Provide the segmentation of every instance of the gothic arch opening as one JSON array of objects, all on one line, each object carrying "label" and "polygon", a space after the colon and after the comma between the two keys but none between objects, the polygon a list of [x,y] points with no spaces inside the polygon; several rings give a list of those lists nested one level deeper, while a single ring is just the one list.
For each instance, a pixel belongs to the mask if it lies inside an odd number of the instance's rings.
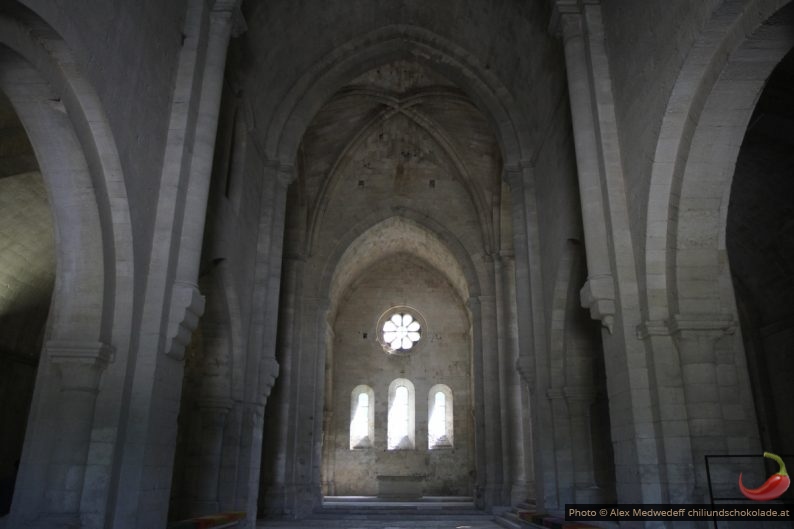
[{"label": "gothic arch opening", "polygon": [[790,97],[794,90],[794,51],[790,51],[771,74],[757,103],[741,144],[731,187],[726,232],[726,244],[757,416],[762,443],[765,450],[778,453],[794,454],[794,416],[790,404],[794,399],[790,381],[794,373],[794,310],[790,301],[794,298],[794,208],[789,197],[794,196],[794,106]]},{"label": "gothic arch opening", "polygon": [[[334,276],[329,322],[331,337],[326,352],[326,416],[324,423],[323,470],[323,491],[326,496],[379,496],[383,498],[417,499],[423,496],[473,496],[475,483],[474,443],[471,326],[470,315],[463,302],[468,298],[468,286],[462,269],[452,254],[435,235],[407,220],[392,217],[376,225],[357,238],[342,258]],[[373,389],[373,438],[370,446],[350,449],[346,437],[349,421],[344,405],[349,389],[358,384],[365,384]],[[451,413],[457,405],[456,419],[450,413],[448,446],[430,446],[431,414],[426,398],[432,388],[447,387]],[[407,342],[394,345],[395,338],[404,324]]]},{"label": "gothic arch opening", "polygon": [[[266,413],[274,431],[288,433],[265,438],[263,477],[269,481],[263,503],[268,514],[291,515],[317,507],[320,495],[390,495],[397,483],[416,481],[413,495],[454,495],[474,498],[480,506],[504,504],[517,473],[503,466],[509,456],[496,455],[505,442],[499,424],[504,414],[521,412],[522,403],[514,398],[498,365],[508,361],[511,287],[493,261],[511,257],[510,215],[503,212],[502,160],[499,145],[486,119],[466,95],[443,76],[416,61],[402,58],[381,64],[356,77],[335,92],[311,121],[300,145],[295,182],[288,188],[284,277],[297,276],[291,290],[282,293],[282,317],[294,319],[292,329],[280,329],[278,359],[283,368]],[[411,351],[395,351],[379,340],[378,317],[400,305],[427,324],[429,330]],[[351,391],[362,385],[373,389],[374,433],[371,445],[351,449]],[[450,389],[453,434],[431,449],[428,440],[428,391],[441,383]],[[386,409],[403,398],[400,388],[389,388],[390,382],[403,378],[413,386],[410,408],[403,414],[414,427],[390,446],[388,433],[395,416]],[[289,504],[281,480],[307,483],[301,506]],[[290,446],[290,430],[301,429],[312,413],[324,420],[314,421],[315,435]],[[504,446],[512,454],[524,453]]]},{"label": "gothic arch opening", "polygon": [[[728,239],[735,237],[727,227],[733,200],[732,189],[742,140],[752,122],[753,110],[773,70],[794,46],[794,4],[759,0],[751,8],[733,12],[731,2],[718,5],[680,69],[663,121],[651,177],[645,255],[647,289],[644,294],[649,318],[644,333],[651,340],[658,359],[667,351],[678,353],[673,369],[680,370],[683,386],[677,389],[660,379],[666,393],[685,402],[691,457],[666,457],[687,474],[691,472],[695,483],[693,496],[706,499],[710,489],[716,496],[735,490],[733,475],[739,471],[726,463],[708,477],[703,456],[731,451],[749,453],[761,450],[753,385],[757,385],[737,324],[745,325],[740,288],[732,279],[734,254]],[[667,492],[672,499],[680,493],[670,485]]]},{"label": "gothic arch opening", "polygon": [[[28,255],[27,272],[38,272],[33,290],[18,278],[13,282],[20,292],[29,290],[29,300],[38,316],[25,320],[29,332],[25,355],[38,362],[30,407],[21,404],[19,413],[27,418],[23,448],[19,466],[9,524],[18,527],[33,519],[77,520],[86,482],[93,478],[111,481],[114,459],[91,442],[97,415],[104,416],[108,440],[120,430],[121,412],[110,404],[124,392],[124,383],[100,386],[103,373],[110,371],[121,381],[128,359],[126,354],[113,363],[115,346],[126,352],[129,344],[132,309],[126,305],[132,292],[133,260],[128,206],[117,150],[102,107],[90,83],[74,67],[74,56],[55,30],[33,12],[13,2],[0,8],[0,90],[3,94],[4,118],[10,105],[24,133],[14,124],[3,138],[3,152],[12,156],[16,149],[30,162],[30,151],[36,156],[29,168],[40,172],[17,190],[21,204],[36,187],[38,196],[24,212],[31,218],[37,215],[43,231],[38,234],[27,232],[32,224],[10,221],[4,224],[31,247],[39,244],[48,257]],[[4,255],[14,256],[13,240]],[[22,180],[6,177],[7,184]],[[23,148],[22,136],[30,143]],[[10,310],[21,308],[15,301]]]},{"label": "gothic arch opening", "polygon": [[0,241],[0,339],[0,425],[0,517],[9,512],[18,469],[22,453],[23,443],[50,304],[55,276],[55,251],[52,215],[45,185],[31,146],[24,129],[6,96],[0,91],[0,224],[2,228]]}]

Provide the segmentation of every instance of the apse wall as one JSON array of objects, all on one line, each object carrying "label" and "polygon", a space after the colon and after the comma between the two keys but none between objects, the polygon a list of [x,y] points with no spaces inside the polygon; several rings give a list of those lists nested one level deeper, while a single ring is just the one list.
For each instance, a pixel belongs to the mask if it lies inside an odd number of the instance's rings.
[{"label": "apse wall", "polygon": [[[466,310],[457,294],[441,273],[423,262],[406,254],[397,254],[383,259],[371,266],[351,287],[341,301],[333,327],[332,362],[332,401],[333,419],[330,433],[333,462],[324,466],[332,470],[332,476],[323,476],[323,481],[332,483],[331,492],[338,495],[378,495],[378,476],[423,476],[423,494],[428,495],[472,495],[474,475],[470,326]],[[388,386],[399,377],[412,382],[415,392],[415,445],[413,449],[387,450]],[[379,342],[377,324],[384,311],[397,306],[410,306],[424,318],[421,338],[407,354],[389,355]],[[428,450],[428,391],[437,384],[445,384],[451,389],[454,403],[454,446]],[[351,392],[362,383],[372,388],[374,399],[374,437],[371,447],[350,449]]]}]

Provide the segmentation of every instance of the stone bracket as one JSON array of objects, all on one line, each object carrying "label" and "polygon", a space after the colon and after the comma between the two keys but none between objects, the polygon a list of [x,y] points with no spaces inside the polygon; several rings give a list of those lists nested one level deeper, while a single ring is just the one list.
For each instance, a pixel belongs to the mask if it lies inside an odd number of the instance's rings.
[{"label": "stone bracket", "polygon": [[531,387],[534,382],[534,361],[532,357],[528,355],[520,355],[516,361],[516,365],[515,366],[522,380]]},{"label": "stone bracket", "polygon": [[259,379],[259,389],[258,394],[264,399],[268,398],[278,376],[280,371],[280,367],[276,359],[271,357],[265,357],[260,360]]},{"label": "stone bracket", "polygon": [[615,309],[615,291],[613,279],[611,275],[601,275],[597,276],[589,277],[580,291],[581,307],[589,309],[592,318],[601,321],[603,326],[606,327],[611,335],[613,329]]},{"label": "stone bracket", "polygon": [[185,349],[190,342],[193,334],[198,325],[199,319],[205,310],[205,299],[200,293],[196,285],[177,282],[173,287],[168,323],[167,340],[165,351],[168,356],[180,361],[184,359]]}]

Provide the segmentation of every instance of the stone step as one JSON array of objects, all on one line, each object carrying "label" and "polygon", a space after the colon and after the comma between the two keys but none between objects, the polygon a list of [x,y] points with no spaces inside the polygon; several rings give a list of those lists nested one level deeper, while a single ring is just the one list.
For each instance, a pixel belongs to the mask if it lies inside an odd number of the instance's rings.
[{"label": "stone step", "polygon": [[494,519],[495,522],[500,526],[506,529],[523,529],[520,523],[515,522],[511,520],[507,516],[503,515]]},{"label": "stone step", "polygon": [[315,514],[309,517],[298,521],[280,520],[264,520],[259,522],[257,527],[293,529],[329,529],[333,528],[356,529],[382,529],[386,527],[397,529],[449,529],[464,526],[475,528],[497,528],[492,515],[481,513],[474,515],[424,515],[420,514],[408,515],[404,514],[394,515],[386,515],[373,513],[352,515],[348,514]]},{"label": "stone step", "polygon": [[315,511],[320,514],[333,514],[337,515],[346,514],[352,515],[373,513],[380,514],[441,514],[445,515],[456,514],[468,515],[478,512],[471,497],[428,496],[417,500],[386,500],[382,498],[369,496],[347,496],[343,497],[325,497],[322,506]]},{"label": "stone step", "polygon": [[323,499],[323,504],[358,503],[366,502],[371,503],[468,503],[473,504],[473,497],[469,496],[423,496],[417,499],[408,499],[403,501],[395,499],[386,499],[376,496],[325,496]]},{"label": "stone step", "polygon": [[313,517],[321,517],[325,516],[333,518],[346,517],[353,519],[357,518],[390,517],[394,519],[407,518],[414,519],[424,517],[442,517],[459,516],[479,518],[493,516],[482,512],[473,508],[463,509],[458,509],[450,507],[446,508],[387,508],[372,509],[350,508],[346,509],[342,508],[322,508],[315,510]]}]

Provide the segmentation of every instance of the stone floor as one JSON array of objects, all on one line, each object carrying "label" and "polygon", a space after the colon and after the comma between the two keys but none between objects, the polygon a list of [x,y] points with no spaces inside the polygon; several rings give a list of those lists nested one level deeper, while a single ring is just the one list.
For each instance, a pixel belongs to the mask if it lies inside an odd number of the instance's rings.
[{"label": "stone floor", "polygon": [[257,524],[257,528],[310,529],[330,528],[359,529],[496,529],[500,527],[493,521],[493,516],[477,510],[471,498],[467,497],[424,497],[417,501],[386,501],[373,497],[326,497],[321,510],[309,518],[298,521],[285,521],[263,520]]},{"label": "stone floor", "polygon": [[489,517],[484,516],[477,519],[470,519],[451,516],[445,519],[438,517],[434,519],[414,519],[392,520],[362,519],[351,519],[343,518],[334,520],[328,519],[311,519],[296,521],[262,521],[257,524],[257,528],[301,529],[339,528],[352,529],[502,529]]}]

